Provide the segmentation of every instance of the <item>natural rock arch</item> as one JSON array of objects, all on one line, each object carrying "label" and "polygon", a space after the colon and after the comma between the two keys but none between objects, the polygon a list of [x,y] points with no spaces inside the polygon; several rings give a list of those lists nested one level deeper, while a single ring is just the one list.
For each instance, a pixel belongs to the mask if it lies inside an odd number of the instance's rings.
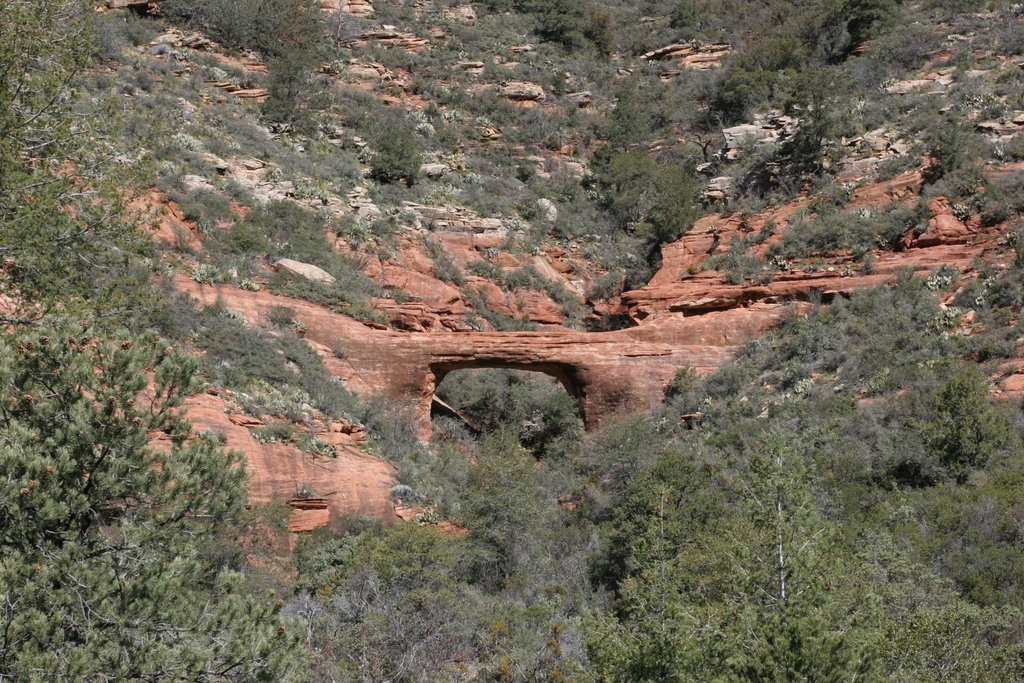
[{"label": "natural rock arch", "polygon": [[586,333],[569,331],[421,333],[375,329],[311,303],[261,292],[249,292],[226,286],[206,287],[180,277],[175,284],[209,306],[221,297],[248,320],[267,320],[273,308],[287,307],[304,326],[306,339],[323,357],[331,374],[343,379],[348,387],[368,398],[383,394],[408,400],[415,404],[421,437],[430,437],[430,411],[436,387],[445,374],[461,368],[506,368],[543,372],[557,378],[577,401],[587,429],[597,427],[611,415],[622,412],[641,413],[661,404],[666,388],[679,368],[690,367],[704,374],[729,361],[742,343],[762,332],[778,319],[779,311],[773,309],[755,313],[745,310],[714,312],[694,317],[672,316],[660,322],[656,313],[643,326],[610,332]]},{"label": "natural rock arch", "polygon": [[351,367],[354,377],[377,392],[408,399],[415,402],[422,434],[428,437],[430,407],[436,387],[447,373],[461,369],[503,368],[544,373],[557,379],[578,402],[581,415],[587,428],[599,426],[610,415],[627,410],[633,412],[649,410],[661,402],[666,387],[679,367],[704,364],[701,351],[692,348],[634,340],[624,333],[490,333],[430,334],[382,332],[369,338],[350,338],[341,342],[345,362]]}]

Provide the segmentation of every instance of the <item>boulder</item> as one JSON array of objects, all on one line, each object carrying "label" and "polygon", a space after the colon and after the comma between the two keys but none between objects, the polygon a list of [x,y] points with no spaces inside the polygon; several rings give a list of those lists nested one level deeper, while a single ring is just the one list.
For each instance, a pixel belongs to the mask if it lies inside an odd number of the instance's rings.
[{"label": "boulder", "polygon": [[541,197],[537,200],[537,204],[541,217],[548,222],[555,222],[558,218],[558,210],[554,203],[549,199]]},{"label": "boulder", "polygon": [[930,247],[939,245],[960,244],[966,242],[971,235],[971,229],[953,214],[951,205],[946,197],[934,197],[928,206],[935,215],[928,221],[926,230],[915,240],[914,245],[918,247]]},{"label": "boulder", "polygon": [[677,62],[686,67],[701,70],[717,68],[721,66],[721,57],[731,51],[731,45],[724,43],[720,43],[704,45],[696,43],[674,43],[641,55],[640,59],[648,61],[670,61]]},{"label": "boulder", "polygon": [[774,132],[756,124],[742,124],[734,127],[724,128],[722,131],[725,141],[724,145],[726,149],[737,149],[748,144],[752,144],[771,139],[775,137]]},{"label": "boulder", "polygon": [[321,5],[324,10],[333,11],[339,11],[347,13],[357,17],[365,18],[372,14],[374,10],[370,0],[322,0]]},{"label": "boulder", "polygon": [[898,81],[884,88],[887,93],[894,94],[908,94],[912,93],[923,94],[935,94],[945,92],[946,86],[936,80],[926,79],[912,79],[910,80]]},{"label": "boulder", "polygon": [[345,71],[352,76],[362,79],[390,81],[395,79],[392,73],[382,64],[375,62],[359,62],[351,59],[344,67]]},{"label": "boulder", "polygon": [[541,85],[524,81],[509,81],[501,84],[498,91],[501,96],[514,101],[542,101],[547,97]]},{"label": "boulder", "polygon": [[886,159],[882,157],[869,157],[860,159],[843,159],[840,164],[840,169],[836,179],[842,182],[850,182],[858,180],[867,176],[875,172]]},{"label": "boulder", "polygon": [[467,73],[474,75],[478,75],[483,72],[485,64],[480,61],[464,61],[457,64],[458,67]]},{"label": "boulder", "polygon": [[394,47],[408,51],[416,51],[430,46],[430,41],[410,33],[397,30],[394,26],[384,25],[378,30],[372,30],[338,41],[345,46],[364,46],[375,43],[385,47]]},{"label": "boulder", "polygon": [[383,217],[383,212],[368,197],[368,189],[360,186],[355,188],[347,194],[348,206],[355,212],[357,217],[364,220],[374,220]]},{"label": "boulder", "polygon": [[458,206],[429,206],[411,202],[403,202],[402,208],[410,217],[413,223],[432,232],[444,234],[449,233],[459,233],[494,234],[504,236],[508,232],[501,218],[485,218],[464,207]]},{"label": "boulder", "polygon": [[291,259],[283,258],[274,263],[276,267],[287,272],[314,282],[328,283],[329,284],[335,282],[335,278],[326,271],[314,265],[305,263]]},{"label": "boulder", "polygon": [[195,174],[185,174],[181,180],[182,186],[190,193],[195,193],[201,191],[205,191],[216,192],[216,189],[205,177]]},{"label": "boulder", "polygon": [[577,180],[582,180],[587,174],[587,169],[581,162],[567,160],[561,162],[560,166],[561,170],[571,177]]},{"label": "boulder", "polygon": [[1000,140],[1009,138],[1015,136],[1019,133],[1024,131],[1024,114],[1015,111],[1013,118],[1008,117],[995,121],[987,121],[976,123],[976,129],[983,134],[991,138],[995,138]]},{"label": "boulder", "polygon": [[592,95],[590,91],[579,91],[581,92],[569,93],[564,96],[568,101],[573,103],[580,108],[587,108],[592,102]]},{"label": "boulder", "polygon": [[725,157],[730,160],[738,158],[743,147],[750,145],[770,144],[784,140],[794,132],[799,123],[797,118],[785,115],[778,111],[770,111],[765,114],[757,116],[752,123],[735,126],[723,129]]},{"label": "boulder", "polygon": [[420,173],[425,176],[432,179],[438,179],[448,174],[450,170],[446,164],[442,163],[428,163],[420,165]]},{"label": "boulder", "polygon": [[864,134],[863,141],[874,154],[880,154],[885,152],[888,148],[889,140],[885,133],[884,128],[880,128]]}]

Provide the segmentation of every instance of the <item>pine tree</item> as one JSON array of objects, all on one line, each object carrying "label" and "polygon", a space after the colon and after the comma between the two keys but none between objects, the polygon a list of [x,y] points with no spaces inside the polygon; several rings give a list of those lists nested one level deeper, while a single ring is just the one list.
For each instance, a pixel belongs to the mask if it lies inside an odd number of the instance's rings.
[{"label": "pine tree", "polygon": [[731,544],[734,567],[740,578],[737,593],[727,600],[724,665],[739,680],[810,681],[839,681],[871,679],[874,667],[868,646],[870,633],[857,626],[857,616],[843,613],[837,602],[841,549],[835,527],[822,518],[810,486],[813,474],[809,462],[787,447],[785,434],[772,433],[765,435],[751,463],[743,498],[751,533],[744,541]]},{"label": "pine tree", "polygon": [[[225,452],[215,439],[193,436],[179,409],[181,398],[195,386],[196,359],[173,353],[153,338],[100,339],[88,321],[41,326],[0,340],[0,680],[159,680],[294,680],[300,660],[296,636],[278,618],[272,602],[243,592],[241,575],[208,560],[218,529],[238,515],[244,504],[244,468],[237,453]],[[149,447],[152,435],[164,435],[163,448]]]},{"label": "pine tree", "polygon": [[990,402],[986,382],[977,370],[968,365],[959,365],[952,368],[949,380],[932,400],[936,418],[922,429],[929,445],[947,471],[960,483],[965,482],[972,471],[985,465],[996,453],[1015,444],[1017,440],[1007,420]]},{"label": "pine tree", "polygon": [[373,142],[375,153],[370,162],[371,176],[378,181],[388,183],[402,181],[410,187],[416,183],[419,177],[421,145],[409,122],[399,116],[393,116],[382,122],[379,134]]},{"label": "pine tree", "polygon": [[[760,438],[741,489],[740,513],[723,522],[723,531],[708,532],[668,556],[661,550],[636,558],[640,567],[620,584],[616,616],[601,615],[590,622],[589,651],[597,680],[618,681],[827,681],[876,680],[876,666],[872,653],[874,614],[867,603],[852,611],[840,592],[842,550],[835,528],[821,517],[810,487],[813,476],[807,463],[790,447],[794,436],[771,433]],[[656,549],[667,542],[662,536],[671,512],[659,508],[650,516],[648,529],[643,533],[648,547]]]},{"label": "pine tree", "polygon": [[118,218],[123,198],[110,180],[112,151],[103,136],[101,128],[111,122],[85,118],[73,111],[76,78],[90,62],[93,52],[91,3],[79,0],[14,0],[0,4],[0,269],[0,293],[18,295],[23,309],[19,317],[35,317],[29,308],[42,308],[58,299],[64,307],[70,294],[90,299],[106,309],[116,309],[139,295],[140,288],[125,287],[121,277],[130,254],[142,247],[140,234]]}]

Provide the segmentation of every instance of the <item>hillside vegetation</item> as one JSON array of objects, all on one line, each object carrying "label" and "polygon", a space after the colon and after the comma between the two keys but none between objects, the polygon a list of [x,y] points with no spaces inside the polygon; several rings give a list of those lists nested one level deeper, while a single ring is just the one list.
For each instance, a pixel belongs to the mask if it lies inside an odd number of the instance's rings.
[{"label": "hillside vegetation", "polygon": [[[0,10],[0,680],[462,681],[1024,681],[1024,8],[1011,2],[935,0],[481,0],[162,0],[154,3],[10,0]],[[633,343],[708,345],[732,359],[710,374],[681,366],[654,411],[627,410],[594,427],[559,381],[512,366],[453,370],[438,384],[429,425],[423,407],[376,391],[350,356],[391,336],[540,332],[632,335]]]}]

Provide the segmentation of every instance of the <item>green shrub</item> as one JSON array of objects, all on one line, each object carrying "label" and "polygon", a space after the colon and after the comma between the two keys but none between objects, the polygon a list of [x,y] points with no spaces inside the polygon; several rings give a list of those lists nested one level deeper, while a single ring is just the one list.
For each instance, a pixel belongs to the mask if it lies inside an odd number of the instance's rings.
[{"label": "green shrub", "polygon": [[298,444],[299,448],[316,456],[333,458],[337,457],[337,451],[334,446],[322,440],[314,435],[306,435]]},{"label": "green shrub", "polygon": [[392,117],[380,124],[371,142],[374,154],[370,161],[371,177],[385,183],[402,181],[411,188],[419,178],[422,148],[411,124],[400,117]]},{"label": "green shrub", "polygon": [[294,439],[294,431],[291,425],[284,423],[274,423],[252,430],[251,432],[252,436],[261,443],[272,443],[276,442],[289,443]]},{"label": "green shrub", "polygon": [[856,46],[876,36],[894,21],[900,4],[900,0],[845,0],[842,9],[846,19],[846,27],[850,37],[850,46]]},{"label": "green shrub", "polygon": [[647,150],[633,149],[625,152],[604,151],[595,156],[593,181],[600,193],[601,204],[621,230],[633,232],[647,243],[647,261],[652,262],[657,255],[657,247],[674,239],[687,230],[701,212],[698,202],[699,183],[689,168],[671,164],[659,164]]},{"label": "green shrub", "polygon": [[684,31],[684,35],[698,23],[699,19],[698,11],[691,0],[679,0],[673,9],[669,17],[670,27]]},{"label": "green shrub", "polygon": [[937,455],[942,465],[960,483],[965,481],[970,473],[985,466],[995,454],[1019,442],[1006,419],[990,402],[987,385],[976,368],[964,365],[955,366],[947,382],[933,398],[934,419],[924,427],[929,446]]},{"label": "green shrub", "polygon": [[324,306],[333,311],[344,314],[361,321],[387,325],[389,321],[371,307],[369,297],[382,292],[359,271],[357,276],[353,275],[345,280],[339,280],[333,283],[312,282],[304,278],[280,272],[273,277],[269,284],[270,291],[276,294],[301,299]]},{"label": "green shrub", "polygon": [[174,19],[182,20],[206,33],[216,40],[234,47],[257,50],[267,56],[278,57],[297,49],[306,49],[322,40],[320,5],[312,0],[242,0],[230,2],[219,0],[169,0],[162,5],[162,11]]},{"label": "green shrub", "polygon": [[798,220],[788,227],[781,242],[773,243],[769,249],[769,256],[787,258],[801,258],[849,250],[857,257],[862,257],[875,249],[892,249],[910,230],[920,234],[924,229],[930,212],[923,203],[914,209],[899,204],[893,204],[876,213],[865,210],[854,212],[835,212]]},{"label": "green shrub", "polygon": [[926,168],[926,181],[933,183],[965,167],[973,160],[977,158],[974,153],[974,134],[960,121],[953,119],[947,119],[943,124],[926,131],[926,138],[925,142],[928,154],[932,159],[932,163]]},{"label": "green shrub", "polygon": [[536,373],[494,369],[449,373],[438,387],[436,394],[467,418],[471,424],[487,433],[506,429],[515,434],[519,442],[540,458],[546,457],[578,438],[583,427],[576,402],[556,380]]},{"label": "green shrub", "polygon": [[267,120],[280,123],[287,123],[304,132],[315,132],[315,118],[312,113],[318,108],[325,108],[323,93],[330,87],[326,82],[314,83],[313,65],[317,60],[313,51],[306,49],[293,49],[269,61],[266,81],[267,99],[261,103],[261,112]]},{"label": "green shrub", "polygon": [[460,287],[465,283],[465,277],[458,265],[455,264],[445,252],[439,243],[433,240],[425,240],[424,244],[433,263],[435,276],[439,279],[453,284]]},{"label": "green shrub", "polygon": [[480,315],[495,331],[533,331],[538,327],[525,316],[517,318],[489,309],[485,299],[478,290],[469,287],[463,290],[463,295],[470,304],[473,313],[468,316],[469,323],[473,326],[475,316]]},{"label": "green shrub", "polygon": [[[0,458],[0,523],[4,530],[0,590],[17,601],[0,607],[5,625],[0,648],[0,667],[6,677],[27,680],[44,671],[60,680],[104,678],[201,679],[212,671],[232,671],[243,679],[300,680],[304,660],[297,635],[289,635],[277,609],[262,595],[254,594],[237,568],[217,562],[211,548],[232,545],[246,500],[244,459],[238,451],[225,451],[218,441],[196,437],[180,408],[184,398],[198,390],[199,359],[164,345],[155,335],[105,338],[94,323],[77,314],[71,321],[40,320],[19,335],[6,330],[0,342],[0,402],[5,428],[4,458]],[[164,447],[152,448],[152,434],[168,435]],[[93,636],[67,637],[72,631]]]}]

